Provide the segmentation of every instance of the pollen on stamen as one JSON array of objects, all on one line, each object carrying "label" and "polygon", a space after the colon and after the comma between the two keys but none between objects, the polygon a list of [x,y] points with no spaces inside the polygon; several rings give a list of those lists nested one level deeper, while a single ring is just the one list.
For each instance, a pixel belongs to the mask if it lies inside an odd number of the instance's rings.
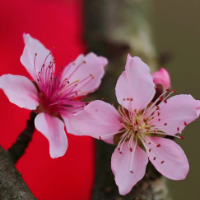
[{"label": "pollen on stamen", "polygon": [[167,92],[170,92],[170,89],[166,89]]},{"label": "pollen on stamen", "polygon": [[164,123],[165,127],[167,124],[168,123]]},{"label": "pollen on stamen", "polygon": [[154,157],[153,160],[156,160],[156,157]]},{"label": "pollen on stamen", "polygon": [[158,144],[157,147],[160,147],[162,145]]},{"label": "pollen on stamen", "polygon": [[120,154],[122,154],[122,151],[119,151]]},{"label": "pollen on stamen", "polygon": [[158,112],[158,117],[160,114],[160,112]]},{"label": "pollen on stamen", "polygon": [[176,93],[176,90],[173,89],[172,91],[175,93]]},{"label": "pollen on stamen", "polygon": [[35,56],[37,56],[37,53],[35,53]]},{"label": "pollen on stamen", "polygon": [[87,61],[83,61],[84,65],[86,62]]},{"label": "pollen on stamen", "polygon": [[165,163],[163,162],[165,161],[161,161],[161,164]]},{"label": "pollen on stamen", "polygon": [[177,131],[179,131],[179,127],[177,127]]},{"label": "pollen on stamen", "polygon": [[167,103],[167,100],[164,100],[164,103]]},{"label": "pollen on stamen", "polygon": [[184,122],[184,125],[187,126],[187,124],[188,123]]},{"label": "pollen on stamen", "polygon": [[158,105],[156,110],[160,110],[160,107]]},{"label": "pollen on stamen", "polygon": [[149,152],[151,152],[151,148],[150,147]]},{"label": "pollen on stamen", "polygon": [[130,101],[133,101],[133,98],[131,98]]},{"label": "pollen on stamen", "polygon": [[162,95],[159,99],[161,102],[163,99]]},{"label": "pollen on stamen", "polygon": [[159,121],[161,121],[160,117],[158,120]]},{"label": "pollen on stamen", "polygon": [[185,139],[184,138],[184,136],[180,136],[181,140]]},{"label": "pollen on stamen", "polygon": [[132,173],[133,175],[133,171],[129,171]]}]

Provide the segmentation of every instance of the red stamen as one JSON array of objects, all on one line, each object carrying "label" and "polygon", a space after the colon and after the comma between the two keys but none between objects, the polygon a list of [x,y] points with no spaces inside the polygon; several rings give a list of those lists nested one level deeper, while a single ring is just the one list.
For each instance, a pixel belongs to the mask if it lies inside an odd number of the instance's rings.
[{"label": "red stamen", "polygon": [[156,160],[156,157],[154,157],[153,160]]},{"label": "red stamen", "polygon": [[164,103],[167,103],[167,100],[164,100]]},{"label": "red stamen", "polygon": [[158,144],[157,147],[160,147],[162,145]]},{"label": "red stamen", "polygon": [[179,131],[179,127],[177,127],[177,131]]},{"label": "red stamen", "polygon": [[168,123],[163,124],[166,126],[167,124]]},{"label": "red stamen", "polygon": [[132,173],[133,175],[133,171],[129,171]]},{"label": "red stamen", "polygon": [[99,136],[99,139],[102,140],[101,136]]},{"label": "red stamen", "polygon": [[131,153],[133,150],[131,147],[130,149]]},{"label": "red stamen", "polygon": [[185,127],[187,124],[185,121],[184,123]]},{"label": "red stamen", "polygon": [[175,93],[176,93],[176,90],[173,89],[172,91]]},{"label": "red stamen", "polygon": [[161,164],[165,163],[163,162],[165,161],[161,161]]},{"label": "red stamen", "polygon": [[170,92],[170,89],[166,89],[167,92]]},{"label": "red stamen", "polygon": [[160,112],[158,112],[158,117],[160,114]]},{"label": "red stamen", "polygon": [[159,122],[161,119],[158,119]]},{"label": "red stamen", "polygon": [[184,137],[184,136],[180,136],[180,137],[183,141]]},{"label": "red stamen", "polygon": [[159,99],[161,102],[163,99],[162,95]]},{"label": "red stamen", "polygon": [[151,148],[150,147],[149,152],[151,152]]}]

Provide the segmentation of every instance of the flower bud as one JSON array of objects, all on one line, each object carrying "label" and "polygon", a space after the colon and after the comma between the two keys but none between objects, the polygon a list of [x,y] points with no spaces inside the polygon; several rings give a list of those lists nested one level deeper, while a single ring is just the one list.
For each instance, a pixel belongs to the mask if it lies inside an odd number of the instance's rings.
[{"label": "flower bud", "polygon": [[167,70],[163,68],[159,69],[161,70],[155,72],[152,74],[153,80],[153,82],[157,85],[155,86],[159,85],[162,85],[163,89],[165,90],[170,88],[171,87],[171,83],[170,76]]}]

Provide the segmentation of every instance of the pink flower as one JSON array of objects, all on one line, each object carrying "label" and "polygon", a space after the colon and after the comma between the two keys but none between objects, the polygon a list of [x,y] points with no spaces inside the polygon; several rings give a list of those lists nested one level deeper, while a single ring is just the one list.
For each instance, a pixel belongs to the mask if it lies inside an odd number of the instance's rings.
[{"label": "pink flower", "polygon": [[[168,135],[180,138],[183,136],[177,136],[177,133],[181,133],[185,126],[197,118],[200,113],[200,101],[195,100],[191,95],[179,95],[172,97],[168,100],[163,97],[167,91],[165,91],[153,104],[151,101],[155,93],[155,86],[148,66],[137,57],[132,58],[128,55],[125,70],[118,79],[116,87],[116,93],[117,99],[120,104],[118,111],[111,105],[102,101],[94,101],[85,107],[84,110],[74,115],[69,121],[72,133],[79,135],[88,135],[98,139],[101,139],[109,143],[116,143],[118,144],[111,158],[111,167],[115,177],[115,181],[118,186],[120,194],[124,195],[128,193],[137,182],[143,178],[148,160],[149,159],[158,171],[165,176],[174,180],[180,180],[185,178],[189,170],[189,166],[187,158],[181,147],[171,140],[162,137]],[[175,92],[174,89],[171,93]]]},{"label": "pink flower", "polygon": [[161,68],[161,69],[157,71],[152,74],[153,80],[153,82],[157,85],[162,85],[162,86],[164,89],[165,90],[170,88],[171,87],[171,83],[170,76],[167,70],[163,68]]},{"label": "pink flower", "polygon": [[100,86],[101,79],[104,74],[104,68],[107,63],[107,59],[103,57],[99,57],[93,53],[90,53],[85,56],[80,54],[77,59],[69,64],[64,68],[55,77],[55,62],[51,52],[47,49],[37,40],[33,38],[28,34],[23,34],[25,47],[20,60],[33,79],[35,81],[31,81],[27,78],[23,76],[7,74],[0,77],[0,88],[3,90],[10,101],[20,107],[35,111],[40,114],[36,115],[35,124],[37,130],[41,132],[49,141],[50,155],[53,159],[64,155],[68,146],[68,142],[66,134],[64,130],[64,125],[68,126],[69,117],[73,114],[83,109],[86,104],[78,99],[82,96],[94,91]]}]

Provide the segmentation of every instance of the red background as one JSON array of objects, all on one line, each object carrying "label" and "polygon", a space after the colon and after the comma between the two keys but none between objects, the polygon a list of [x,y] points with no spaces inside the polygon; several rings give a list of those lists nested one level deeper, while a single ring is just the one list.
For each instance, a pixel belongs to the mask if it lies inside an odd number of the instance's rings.
[{"label": "red background", "polygon": [[[6,73],[24,75],[30,77],[19,61],[24,45],[22,38],[22,33],[29,33],[34,37],[38,39],[48,48],[55,46],[54,53],[57,65],[57,70],[71,60],[75,59],[80,53],[84,53],[86,49],[82,40],[83,24],[83,2],[79,0],[22,0],[18,1],[14,0],[0,0],[0,75]],[[26,152],[16,165],[31,190],[39,200],[90,200],[94,174],[94,146],[92,138],[82,137],[78,137],[68,134],[69,144],[68,150],[64,157],[56,159],[51,159],[49,155],[49,148],[47,139],[40,133],[35,131],[33,138]],[[5,149],[9,148],[16,139],[19,134],[26,126],[26,121],[29,117],[30,111],[20,108],[10,103],[2,91],[0,91],[0,97],[1,101],[0,110],[0,143]]]}]

